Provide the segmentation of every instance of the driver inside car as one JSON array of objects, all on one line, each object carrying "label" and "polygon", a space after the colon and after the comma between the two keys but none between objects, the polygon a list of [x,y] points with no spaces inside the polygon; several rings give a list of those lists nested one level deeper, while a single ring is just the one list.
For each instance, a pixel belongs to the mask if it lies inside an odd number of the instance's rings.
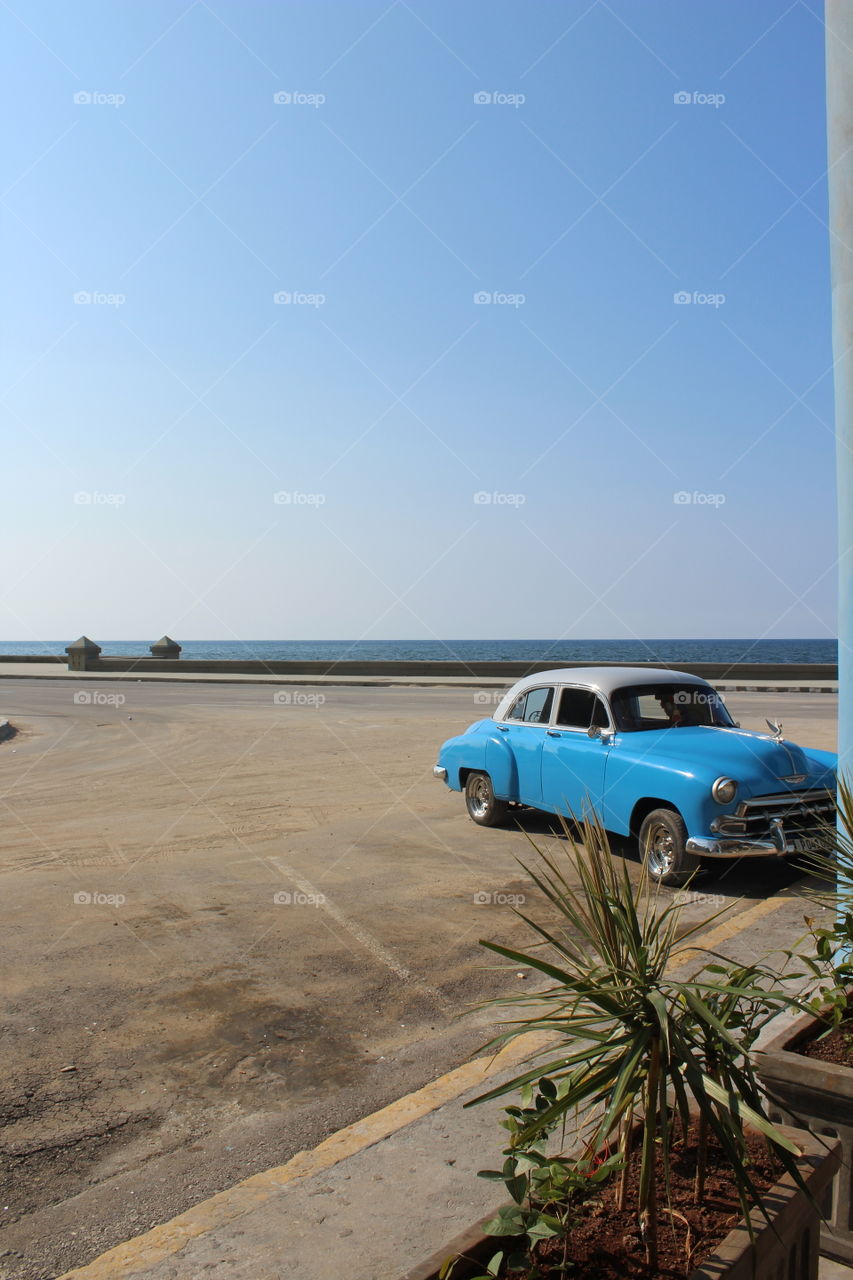
[{"label": "driver inside car", "polygon": [[662,710],[668,719],[671,726],[676,727],[687,723],[683,709],[676,705],[674,696],[671,690],[662,690],[654,695]]}]

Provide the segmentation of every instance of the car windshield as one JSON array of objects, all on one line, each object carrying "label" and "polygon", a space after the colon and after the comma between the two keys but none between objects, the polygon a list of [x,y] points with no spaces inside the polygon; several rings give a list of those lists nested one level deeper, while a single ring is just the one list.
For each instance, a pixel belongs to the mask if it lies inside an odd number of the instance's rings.
[{"label": "car windshield", "polygon": [[673,727],[702,726],[734,727],[734,723],[719,695],[709,686],[674,682],[662,684],[627,686],[617,690],[611,695],[611,705],[618,731],[637,732]]}]

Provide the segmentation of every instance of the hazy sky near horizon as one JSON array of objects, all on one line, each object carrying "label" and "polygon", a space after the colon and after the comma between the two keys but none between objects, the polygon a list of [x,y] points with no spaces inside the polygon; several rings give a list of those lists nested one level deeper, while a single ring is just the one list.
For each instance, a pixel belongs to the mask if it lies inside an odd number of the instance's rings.
[{"label": "hazy sky near horizon", "polygon": [[818,0],[554,0],[550,3],[429,0],[209,0],[124,4],[13,3],[0,17],[6,54],[3,231],[7,254],[3,307],[4,520],[8,542],[0,637],[291,638],[826,636],[835,632],[836,550],[822,6]]}]

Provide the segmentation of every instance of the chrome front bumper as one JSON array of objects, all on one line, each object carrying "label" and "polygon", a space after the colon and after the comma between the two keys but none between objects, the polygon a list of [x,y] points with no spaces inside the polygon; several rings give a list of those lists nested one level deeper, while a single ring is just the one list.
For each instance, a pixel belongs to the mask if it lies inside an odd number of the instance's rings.
[{"label": "chrome front bumper", "polygon": [[808,852],[810,837],[800,836],[789,839],[786,835],[783,824],[778,818],[770,822],[770,834],[768,838],[756,839],[734,836],[689,837],[685,847],[688,852],[704,857],[730,858],[772,856],[783,856],[798,853]]},{"label": "chrome front bumper", "polygon": [[446,781],[447,777],[447,770],[443,767],[437,764],[433,768],[433,775],[440,780]]}]

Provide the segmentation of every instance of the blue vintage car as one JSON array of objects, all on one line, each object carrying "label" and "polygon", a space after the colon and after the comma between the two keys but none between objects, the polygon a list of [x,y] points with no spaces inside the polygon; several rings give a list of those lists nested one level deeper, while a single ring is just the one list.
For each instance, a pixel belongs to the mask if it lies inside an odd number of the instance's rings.
[{"label": "blue vintage car", "polygon": [[480,720],[442,746],[434,771],[451,789],[464,792],[470,818],[484,826],[500,824],[511,805],[523,805],[566,816],[595,816],[613,833],[636,836],[652,877],[665,884],[682,883],[705,859],[792,854],[810,849],[822,824],[834,818],[836,755],[828,751],[802,748],[782,738],[780,725],[767,734],[742,730],[731,718],[720,696],[705,680],[687,673],[643,667],[589,667],[551,670],[521,679],[502,699],[491,718]]}]

